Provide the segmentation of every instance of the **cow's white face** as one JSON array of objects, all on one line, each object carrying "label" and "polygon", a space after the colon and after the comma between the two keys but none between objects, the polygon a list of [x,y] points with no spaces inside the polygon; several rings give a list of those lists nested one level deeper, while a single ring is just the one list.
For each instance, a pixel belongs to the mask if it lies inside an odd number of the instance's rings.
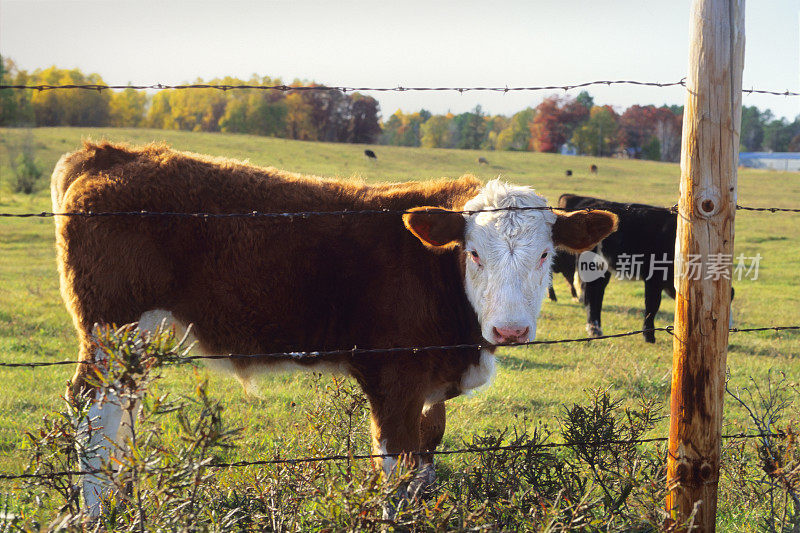
[{"label": "cow's white face", "polygon": [[[551,267],[554,249],[552,228],[558,217],[550,210],[508,210],[465,215],[464,249],[466,253],[465,286],[466,293],[478,317],[483,337],[493,343],[527,342],[536,337],[537,321],[544,297],[551,280]],[[464,210],[471,211],[521,207],[547,207],[547,201],[529,188],[514,186],[493,179],[486,184],[479,194],[464,205]]]},{"label": "cow's white face", "polygon": [[478,213],[462,213],[437,207],[419,207],[402,216],[406,227],[432,252],[443,252],[459,247],[465,264],[465,292],[479,320],[483,337],[491,343],[525,342],[535,339],[538,315],[551,277],[551,263],[556,246],[578,253],[590,249],[616,229],[617,219],[613,213],[597,210],[566,213],[544,209],[508,210],[503,208],[546,208],[546,200],[527,187],[515,186],[493,179],[485,185],[477,195],[465,204],[463,211],[490,210]]}]

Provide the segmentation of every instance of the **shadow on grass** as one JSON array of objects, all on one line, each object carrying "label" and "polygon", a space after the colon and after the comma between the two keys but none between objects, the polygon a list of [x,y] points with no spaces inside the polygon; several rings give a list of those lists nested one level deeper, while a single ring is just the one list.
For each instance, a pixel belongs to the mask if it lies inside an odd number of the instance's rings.
[{"label": "shadow on grass", "polygon": [[730,352],[735,352],[747,355],[775,358],[781,357],[792,358],[792,359],[800,357],[800,354],[787,352],[786,350],[776,346],[757,347],[736,343],[729,343],[728,350]]},{"label": "shadow on grass", "polygon": [[507,369],[518,370],[530,370],[534,369],[539,370],[559,370],[564,368],[568,365],[559,364],[548,362],[542,362],[532,361],[528,359],[509,354],[499,354],[495,357],[500,365]]},{"label": "shadow on grass", "polygon": [[[603,312],[613,312],[628,316],[643,317],[644,315],[644,305],[641,307],[632,307],[616,305],[603,305]],[[674,322],[674,311],[667,311],[663,309],[670,306],[664,304],[667,303],[674,307],[672,300],[662,303],[662,308],[656,315],[656,321],[666,321],[671,323]]]}]

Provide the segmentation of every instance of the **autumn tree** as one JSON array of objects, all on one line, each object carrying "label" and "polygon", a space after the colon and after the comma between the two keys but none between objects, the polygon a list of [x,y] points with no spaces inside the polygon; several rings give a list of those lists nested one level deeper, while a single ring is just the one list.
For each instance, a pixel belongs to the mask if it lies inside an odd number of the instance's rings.
[{"label": "autumn tree", "polygon": [[[682,107],[672,109],[669,107],[663,106],[657,109],[655,116],[655,127],[654,136],[659,142],[662,161],[677,162],[680,158],[682,123]],[[675,110],[681,112],[681,114],[676,114]]]},{"label": "autumn tree", "polygon": [[383,126],[383,132],[380,143],[399,146],[421,146],[421,130],[422,124],[430,118],[431,114],[424,109],[418,112],[406,114],[401,110],[396,111]]},{"label": "autumn tree", "polygon": [[453,117],[452,113],[447,115],[434,115],[422,124],[421,129],[421,146],[428,148],[448,148],[451,142],[451,138],[449,124]]},{"label": "autumn tree", "polygon": [[[17,108],[13,90],[7,89],[5,90],[0,90],[0,126],[10,126],[16,124],[17,116]],[[11,63],[6,61],[0,54],[0,84],[9,85],[13,82],[11,71],[9,72]]]},{"label": "autumn tree", "polygon": [[311,120],[311,105],[303,97],[301,92],[292,92],[286,96],[287,116],[286,115],[287,134],[289,138],[299,140],[316,140],[318,134]]},{"label": "autumn tree", "polygon": [[[655,137],[657,109],[651,105],[645,106],[633,105],[625,110],[619,118],[619,128],[618,141],[620,145],[630,149],[635,157],[644,157],[643,153],[644,147],[648,145],[647,158],[653,158],[654,153],[658,152],[656,159],[660,159],[660,145]],[[659,148],[655,150],[653,139],[659,144]]]},{"label": "autumn tree", "polygon": [[355,93],[349,97],[351,101],[350,118],[350,138],[347,142],[372,144],[376,142],[381,132],[379,120],[379,103],[373,98],[359,93]]},{"label": "autumn tree", "polygon": [[482,110],[480,106],[476,106],[472,111],[456,115],[451,122],[451,138],[455,148],[468,149],[480,149],[487,133],[487,127]]},{"label": "autumn tree", "polygon": [[510,119],[502,115],[497,115],[493,116],[488,116],[484,117],[486,133],[480,147],[482,149],[491,150],[495,150],[500,133],[510,125]]},{"label": "autumn tree", "polygon": [[571,141],[577,148],[580,153],[599,156],[611,155],[616,148],[617,134],[618,130],[617,115],[610,106],[595,106],[591,109],[589,119],[573,133]]},{"label": "autumn tree", "polygon": [[[9,113],[6,117],[9,121],[7,125],[22,126],[30,127],[35,125],[35,115],[31,99],[34,91],[28,90],[2,91],[11,95],[10,99],[12,102],[13,114]],[[18,69],[14,61],[8,58],[2,60],[7,79],[17,85],[29,85],[35,82],[33,78],[27,71]]]},{"label": "autumn tree", "polygon": [[111,126],[120,127],[139,127],[143,124],[145,117],[145,109],[147,101],[147,96],[144,91],[140,91],[129,87],[121,91],[116,91],[111,94],[111,98],[109,104],[109,122]]},{"label": "autumn tree", "polygon": [[159,129],[177,129],[173,123],[173,119],[170,101],[170,96],[168,91],[158,91],[152,98],[145,121],[147,127]]},{"label": "autumn tree", "polygon": [[594,105],[594,99],[587,91],[583,90],[577,95],[576,99],[577,103],[583,105],[587,110],[591,110]]},{"label": "autumn tree", "polygon": [[533,147],[536,151],[547,152],[556,152],[572,135],[576,128],[588,118],[590,112],[583,103],[574,98],[562,97],[555,95],[544,99],[542,103],[536,108],[536,113],[531,126],[531,134]]},{"label": "autumn tree", "polygon": [[534,108],[527,108],[512,116],[505,128],[499,132],[495,145],[495,149],[500,150],[512,150],[519,151],[532,150],[533,148],[531,141],[531,129],[536,112]]},{"label": "autumn tree", "polygon": [[[61,90],[37,91],[33,93],[31,99],[35,120],[37,126],[106,126],[109,122],[109,104],[111,97],[109,91],[75,90]],[[79,69],[67,70],[58,69],[54,66],[47,69],[35,71],[29,81],[36,84],[69,85],[89,84],[106,85],[98,74],[84,75]]]}]

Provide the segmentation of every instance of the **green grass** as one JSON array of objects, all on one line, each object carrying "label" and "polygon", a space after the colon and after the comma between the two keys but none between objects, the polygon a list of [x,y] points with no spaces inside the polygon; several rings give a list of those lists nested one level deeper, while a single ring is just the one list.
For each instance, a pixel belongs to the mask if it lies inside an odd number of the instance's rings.
[{"label": "green grass", "polygon": [[[596,195],[616,200],[671,205],[677,202],[679,169],[676,164],[525,153],[384,147],[373,147],[379,160],[366,160],[361,145],[312,143],[239,135],[119,129],[41,128],[33,131],[39,161],[48,174],[61,154],[78,148],[82,138],[120,140],[137,143],[163,139],[177,149],[231,157],[303,173],[357,178],[372,181],[423,179],[472,173],[484,180],[500,176],[512,182],[531,185],[554,202],[564,192]],[[655,345],[646,344],[640,336],[596,342],[500,350],[500,368],[494,384],[485,391],[448,401],[448,428],[443,447],[454,447],[476,432],[501,428],[527,418],[529,424],[550,423],[568,405],[585,399],[585,389],[610,388],[615,397],[632,398],[642,394],[667,400],[672,356],[672,338],[661,333]],[[60,299],[54,258],[52,219],[0,219],[0,360],[5,362],[50,361],[74,358],[77,351],[73,327]],[[758,280],[735,282],[734,320],[739,327],[800,324],[800,235],[800,215],[738,212],[736,223],[736,254],[763,255]],[[311,400],[307,377],[299,373],[267,376],[258,396],[246,396],[236,381],[224,375],[210,374],[213,394],[226,398],[225,416],[232,425],[244,427],[240,457],[256,457],[287,441],[295,431],[298,414]],[[55,407],[72,370],[67,366],[38,369],[0,369],[0,472],[18,472],[24,464],[23,432],[37,424],[43,415]],[[750,377],[761,382],[770,371],[783,371],[793,381],[800,381],[800,332],[731,334],[728,364],[733,386],[746,386]],[[800,174],[742,169],[739,174],[739,204],[756,206],[800,207]],[[642,328],[643,284],[613,281],[606,292],[603,321],[606,334]],[[555,280],[559,303],[545,302],[539,322],[538,340],[585,336],[583,306],[571,301],[561,279]],[[50,211],[49,190],[43,190],[29,197],[10,193],[10,159],[24,132],[0,128],[0,212]],[[194,384],[192,368],[169,368],[159,388],[181,394]],[[747,427],[746,413],[726,398],[726,431]],[[664,326],[673,323],[673,301],[665,297],[655,325]],[[588,174],[591,163],[599,164],[599,175]],[[478,165],[478,156],[485,156],[491,164]],[[572,177],[564,177],[565,169],[573,170]],[[458,458],[447,458],[449,464],[458,464]]]}]

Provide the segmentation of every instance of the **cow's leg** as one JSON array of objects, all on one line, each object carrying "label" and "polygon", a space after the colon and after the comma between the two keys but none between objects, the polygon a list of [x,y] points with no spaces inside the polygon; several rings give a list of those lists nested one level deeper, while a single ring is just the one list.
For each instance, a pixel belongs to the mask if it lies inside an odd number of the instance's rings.
[{"label": "cow's leg", "polygon": [[647,343],[655,343],[655,333],[653,330],[655,326],[654,322],[655,316],[660,307],[662,295],[663,284],[662,280],[650,279],[645,281],[645,309],[644,314],[643,335]]},{"label": "cow's leg", "polygon": [[674,286],[671,282],[668,282],[664,287],[664,291],[666,291],[667,295],[674,300],[676,297],[676,290]]},{"label": "cow's leg", "polygon": [[[86,382],[86,372],[89,366],[83,363],[74,377],[71,385],[70,394],[84,394],[90,399],[91,403],[86,416],[79,424],[77,438],[79,463],[82,471],[93,472],[100,470],[107,464],[112,453],[120,460],[127,451],[127,445],[135,436],[135,423],[142,403],[136,398],[120,398],[114,389],[97,390]],[[83,481],[83,495],[86,508],[90,516],[98,516],[102,510],[102,500],[113,492],[114,484],[102,474],[86,474]],[[138,327],[142,331],[156,331],[166,318],[165,326],[169,327],[173,318],[168,312],[157,310],[141,314]],[[93,342],[88,339],[82,343],[82,360],[93,360],[99,363],[107,358],[100,349],[95,349],[91,359],[83,355],[93,350]]]},{"label": "cow's leg", "polygon": [[571,283],[568,279],[568,282],[571,288],[571,292],[575,301],[585,304],[585,289],[584,284],[580,278],[580,275],[578,271],[574,271]]},{"label": "cow's leg", "polygon": [[[418,453],[420,444],[422,410],[424,401],[421,397],[416,399],[402,398],[378,398],[370,397],[371,410],[372,449],[375,455],[392,454]],[[398,457],[380,457],[376,462],[388,476],[394,471],[399,459]],[[416,466],[419,462],[419,456],[413,455],[407,459]]]},{"label": "cow's leg", "polygon": [[551,282],[548,287],[548,296],[551,301],[556,302],[557,302],[557,297],[553,286]]},{"label": "cow's leg", "polygon": [[[119,398],[115,391],[107,389],[103,390],[94,388],[87,383],[86,376],[88,365],[82,364],[74,377],[69,391],[72,396],[78,394],[87,398],[91,403],[85,417],[78,424],[76,437],[78,458],[80,470],[91,473],[85,475],[83,481],[83,499],[88,514],[93,517],[98,517],[102,509],[102,499],[112,493],[113,485],[105,475],[99,473],[108,463],[112,453],[116,452],[124,411]],[[100,361],[103,357],[102,351],[98,349],[93,354],[94,361]],[[88,351],[91,347],[85,346],[82,351]],[[82,356],[81,360],[87,361],[91,359]]]},{"label": "cow's leg", "polygon": [[584,305],[587,312],[587,322],[586,326],[587,332],[591,337],[595,337],[602,336],[601,315],[604,292],[610,278],[610,275],[607,271],[604,276],[598,279],[586,283],[582,283]]},{"label": "cow's leg", "polygon": [[441,442],[445,431],[446,421],[446,413],[444,401],[425,407],[422,412],[420,428],[420,450],[422,453],[420,457],[419,478],[421,480],[423,489],[432,486],[436,478],[433,453],[425,453],[428,452],[434,452]]},{"label": "cow's leg", "polygon": [[[372,450],[374,455],[399,454],[395,456],[375,458],[375,464],[381,467],[387,478],[395,471],[399,461],[403,461],[405,466],[418,467],[421,463],[419,455],[415,455],[420,451],[422,410],[424,405],[424,395],[412,393],[419,389],[419,384],[396,379],[402,373],[396,372],[385,372],[386,377],[393,375],[396,380],[383,390],[373,394],[365,389],[371,405]],[[386,520],[392,518],[407,499],[414,497],[418,491],[421,483],[415,479],[411,486],[401,487],[396,495],[396,499],[384,509],[383,516]]]}]

